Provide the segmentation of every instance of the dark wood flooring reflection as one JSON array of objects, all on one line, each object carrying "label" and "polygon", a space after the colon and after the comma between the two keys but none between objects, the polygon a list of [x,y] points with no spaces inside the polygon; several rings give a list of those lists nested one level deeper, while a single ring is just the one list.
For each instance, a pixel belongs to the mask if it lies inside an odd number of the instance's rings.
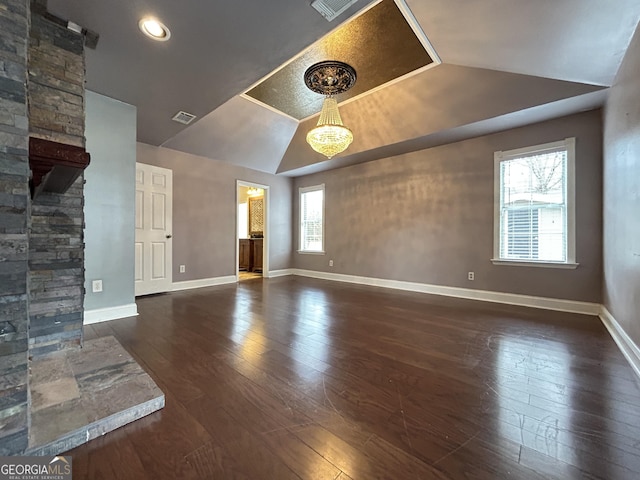
[{"label": "dark wood flooring reflection", "polygon": [[71,451],[75,479],[199,479],[419,479],[640,479],[640,391],[636,377],[598,319],[593,317],[487,304],[296,277],[280,277],[138,299],[139,316],[86,327],[86,338],[113,334],[155,380],[166,395],[165,409]]}]

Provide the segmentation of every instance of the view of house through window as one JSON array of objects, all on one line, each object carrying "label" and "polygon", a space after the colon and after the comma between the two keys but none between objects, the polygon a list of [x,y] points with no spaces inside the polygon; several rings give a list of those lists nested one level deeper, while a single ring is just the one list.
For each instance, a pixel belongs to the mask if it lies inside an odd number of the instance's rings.
[{"label": "view of house through window", "polygon": [[573,139],[509,152],[496,152],[496,185],[499,190],[499,209],[496,213],[498,225],[496,244],[496,260],[503,260],[566,263],[573,262],[572,234],[573,222],[573,199],[569,192],[573,174]]},{"label": "view of house through window", "polygon": [[300,188],[300,251],[305,252],[322,252],[324,249],[323,223],[324,207],[324,185],[310,187]]}]

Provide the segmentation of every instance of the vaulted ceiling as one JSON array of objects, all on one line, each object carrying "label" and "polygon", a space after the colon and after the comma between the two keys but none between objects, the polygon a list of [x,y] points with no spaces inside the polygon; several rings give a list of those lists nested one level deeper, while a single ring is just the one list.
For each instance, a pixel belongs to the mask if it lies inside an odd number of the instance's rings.
[{"label": "vaulted ceiling", "polygon": [[[253,100],[244,93],[294,59],[342,60],[346,59],[313,57],[309,52],[324,51],[313,44],[352,18],[377,5],[379,1],[359,0],[331,23],[310,6],[311,0],[239,0],[234,2],[154,0],[48,0],[50,12],[100,34],[96,50],[87,49],[87,88],[138,107],[138,140],[263,171],[293,176],[387,157],[602,106],[640,18],[640,0],[540,0],[395,0],[418,35],[425,35],[439,62],[340,104],[341,117],[354,133],[355,141],[343,154],[329,161],[311,150],[305,141],[306,132],[316,124],[317,116],[299,120]],[[367,75],[384,74],[374,68],[392,68],[375,60],[378,49],[369,35],[349,34],[341,48],[354,49],[372,67]],[[150,14],[169,26],[172,36],[168,42],[154,42],[140,33],[137,21]],[[188,127],[170,120],[180,109],[198,116]],[[287,87],[295,101],[297,85]],[[363,44],[356,41],[361,37],[370,39]]]}]

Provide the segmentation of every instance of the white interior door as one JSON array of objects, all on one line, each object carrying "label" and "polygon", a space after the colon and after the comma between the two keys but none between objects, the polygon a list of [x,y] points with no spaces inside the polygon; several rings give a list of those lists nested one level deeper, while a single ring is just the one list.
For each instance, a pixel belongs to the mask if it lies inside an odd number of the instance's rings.
[{"label": "white interior door", "polygon": [[135,265],[135,296],[171,291],[172,287],[172,170],[144,164],[136,163]]}]

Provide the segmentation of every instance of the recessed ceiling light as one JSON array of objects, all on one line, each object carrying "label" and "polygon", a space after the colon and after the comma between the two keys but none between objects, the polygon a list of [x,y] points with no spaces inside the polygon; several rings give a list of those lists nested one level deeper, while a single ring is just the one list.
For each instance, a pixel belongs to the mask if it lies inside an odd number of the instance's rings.
[{"label": "recessed ceiling light", "polygon": [[149,37],[157,41],[166,41],[170,38],[171,34],[168,28],[164,24],[153,18],[147,17],[139,20],[139,27],[142,32]]}]

